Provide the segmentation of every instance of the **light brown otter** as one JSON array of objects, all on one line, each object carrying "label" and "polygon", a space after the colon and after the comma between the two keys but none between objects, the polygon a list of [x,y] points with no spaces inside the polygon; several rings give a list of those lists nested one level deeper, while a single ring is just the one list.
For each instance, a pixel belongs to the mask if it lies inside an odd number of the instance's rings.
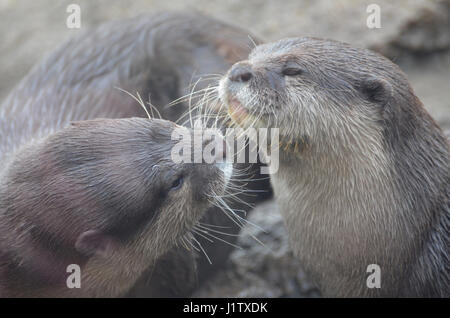
[{"label": "light brown otter", "polygon": [[[443,133],[414,94],[403,72],[393,63],[376,53],[339,42],[314,38],[292,38],[256,47],[247,60],[235,64],[221,82],[221,98],[229,107],[235,121],[246,128],[255,121],[255,126],[279,128],[281,144],[279,171],[270,176],[276,198],[286,222],[292,247],[308,272],[325,296],[435,296],[448,297],[450,293],[450,192],[449,144]],[[366,281],[370,273],[366,272],[370,264],[378,264],[381,270],[381,288],[369,288]]]},{"label": "light brown otter", "polygon": [[[24,166],[35,154],[45,160],[46,145],[39,140],[57,140],[62,154],[71,152],[70,145],[79,145],[77,136],[90,136],[86,142],[93,144],[80,151],[79,156],[103,152],[106,145],[110,146],[111,156],[120,162],[136,160],[148,151],[159,150],[157,146],[147,149],[133,148],[133,152],[127,153],[122,143],[142,140],[141,132],[160,128],[164,134],[168,131],[155,121],[128,120],[101,121],[75,125],[66,129],[70,122],[101,118],[123,118],[147,115],[137,103],[117,87],[134,94],[138,91],[145,101],[149,98],[164,118],[175,121],[189,109],[186,102],[168,108],[162,106],[192,91],[192,86],[202,74],[225,72],[231,64],[246,57],[250,49],[248,32],[198,14],[161,13],[120,21],[115,21],[84,32],[61,46],[27,75],[0,107],[0,162],[14,162],[14,167]],[[42,208],[37,214],[40,223],[34,225],[33,242],[16,240],[18,245],[1,245],[1,264],[11,266],[21,285],[8,288],[10,294],[19,295],[25,286],[41,286],[39,279],[52,267],[53,262],[67,257],[54,239],[55,232],[70,232],[70,237],[60,243],[67,244],[67,251],[71,255],[76,234],[69,231],[82,225],[87,226],[101,217],[102,208],[97,206],[96,220],[74,220],[74,224],[55,220],[41,214],[53,207],[52,191],[46,188],[45,192],[16,191],[10,180],[42,175],[40,182],[58,186],[58,202],[62,211],[74,201],[80,203],[79,196],[89,186],[91,195],[105,201],[109,190],[101,187],[101,183],[122,178],[125,186],[115,190],[117,198],[129,198],[121,202],[105,202],[104,213],[109,209],[125,209],[133,196],[150,189],[144,184],[138,184],[141,176],[135,173],[128,174],[113,162],[109,162],[111,168],[115,168],[108,177],[99,174],[83,175],[84,170],[77,171],[85,182],[68,189],[68,185],[77,182],[64,166],[56,167],[50,162],[33,160],[34,168],[29,176],[6,170],[5,163],[0,169],[2,191],[8,193],[8,202],[1,201],[2,214],[6,214],[21,201],[24,209],[36,205]],[[201,237],[195,235],[213,262],[213,267],[195,251],[188,251],[182,246],[174,246],[169,236],[180,235],[175,224],[166,227],[167,244],[161,240],[152,256],[162,255],[149,262],[147,270],[129,293],[134,296],[185,296],[222,265],[232,247],[217,241],[213,244]],[[97,281],[89,281],[83,285],[95,295],[105,285],[104,295],[119,295],[129,288],[132,280],[120,281],[111,278],[116,272],[99,271]],[[203,223],[230,227],[231,234],[239,229],[219,208],[213,207],[204,213]],[[51,249],[50,258],[36,258],[36,266],[43,262],[42,271],[33,268],[33,254],[25,252],[40,244],[44,245],[33,253]],[[144,257],[135,260],[131,255],[126,259],[116,259],[123,265],[144,261]],[[236,185],[250,189],[259,187],[258,183],[236,181]],[[249,207],[238,202],[227,202],[231,207],[248,211]],[[90,217],[91,207],[80,208],[80,217]],[[14,241],[18,237],[4,230],[5,242]],[[199,82],[195,89],[201,89],[214,82],[210,80]],[[100,163],[94,160],[88,165],[90,174]],[[58,160],[71,162],[76,170],[76,163],[69,156]],[[244,197],[251,203],[261,199],[257,196]],[[250,175],[259,168],[246,165],[247,170]],[[50,229],[40,232],[47,225],[43,219],[49,218]],[[14,223],[14,218],[2,225],[8,228]],[[47,287],[41,294],[46,295],[54,290]],[[204,180],[198,183],[206,186],[211,180]],[[27,210],[13,213],[26,215]],[[26,263],[24,268],[14,266]],[[35,191],[45,191],[36,186]],[[49,172],[44,176],[40,170]],[[93,179],[87,184],[87,177]],[[28,262],[20,262],[21,257]],[[42,204],[50,205],[43,209]],[[131,225],[129,231],[136,229]],[[125,231],[129,227],[124,223]],[[97,142],[101,139],[104,145]],[[18,249],[11,251],[12,246]]]}]

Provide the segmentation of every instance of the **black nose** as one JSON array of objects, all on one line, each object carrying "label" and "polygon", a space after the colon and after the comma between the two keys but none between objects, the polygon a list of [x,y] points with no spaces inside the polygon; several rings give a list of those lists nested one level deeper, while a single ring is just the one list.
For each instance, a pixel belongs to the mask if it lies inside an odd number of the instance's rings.
[{"label": "black nose", "polygon": [[229,75],[229,79],[234,82],[246,82],[250,80],[253,76],[250,66],[247,65],[237,64],[232,67],[232,68]]}]

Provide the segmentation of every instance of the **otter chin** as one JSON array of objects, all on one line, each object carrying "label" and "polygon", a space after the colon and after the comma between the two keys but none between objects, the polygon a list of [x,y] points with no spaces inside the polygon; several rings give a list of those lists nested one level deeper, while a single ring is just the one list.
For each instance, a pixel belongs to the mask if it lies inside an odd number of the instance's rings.
[{"label": "otter chin", "polygon": [[[281,147],[278,172],[270,176],[275,196],[286,224],[292,248],[306,271],[325,296],[367,296],[446,297],[450,296],[450,195],[449,142],[415,95],[404,73],[393,63],[377,53],[336,41],[305,37],[287,39],[257,46],[246,60],[236,63],[222,79],[219,87],[221,100],[232,109],[236,107],[228,101],[237,100],[256,118],[262,117],[267,128],[278,128],[281,140],[298,148]],[[381,288],[370,288],[366,282],[369,275],[366,271],[374,264],[378,265],[381,272]],[[248,127],[248,122],[232,115],[232,119],[241,126]]]}]

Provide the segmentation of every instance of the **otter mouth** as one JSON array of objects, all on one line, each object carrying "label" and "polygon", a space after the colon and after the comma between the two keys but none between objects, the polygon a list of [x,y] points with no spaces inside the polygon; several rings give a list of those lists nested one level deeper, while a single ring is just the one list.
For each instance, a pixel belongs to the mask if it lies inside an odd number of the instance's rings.
[{"label": "otter mouth", "polygon": [[241,125],[243,125],[248,118],[252,117],[249,112],[236,98],[232,98],[227,104],[228,104],[228,113],[231,118],[237,123]]},{"label": "otter mouth", "polygon": [[248,108],[236,98],[233,97],[226,100],[226,104],[229,116],[232,120],[234,122],[240,126],[245,128],[252,127],[260,126],[264,126],[263,120],[268,114],[261,112],[250,112]]},{"label": "otter mouth", "polygon": [[247,107],[248,104],[241,100],[237,95],[239,88],[230,84],[230,81],[225,79],[226,80],[221,80],[218,90],[219,94],[219,98],[224,106],[226,107],[228,115],[231,121],[243,128],[248,128],[257,126],[260,127],[265,127],[265,123],[270,115],[269,112],[265,112],[261,108],[256,111],[253,107]]}]

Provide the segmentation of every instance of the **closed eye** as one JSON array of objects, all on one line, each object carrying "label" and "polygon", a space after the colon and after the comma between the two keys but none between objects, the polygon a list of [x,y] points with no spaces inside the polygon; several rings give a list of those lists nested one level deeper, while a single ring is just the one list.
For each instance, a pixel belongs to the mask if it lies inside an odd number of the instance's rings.
[{"label": "closed eye", "polygon": [[171,189],[169,190],[177,190],[181,188],[184,182],[184,178],[183,176],[179,176],[178,178],[173,181],[171,185]]},{"label": "closed eye", "polygon": [[294,76],[301,75],[303,72],[303,70],[299,68],[289,67],[282,69],[282,74],[285,76]]}]

